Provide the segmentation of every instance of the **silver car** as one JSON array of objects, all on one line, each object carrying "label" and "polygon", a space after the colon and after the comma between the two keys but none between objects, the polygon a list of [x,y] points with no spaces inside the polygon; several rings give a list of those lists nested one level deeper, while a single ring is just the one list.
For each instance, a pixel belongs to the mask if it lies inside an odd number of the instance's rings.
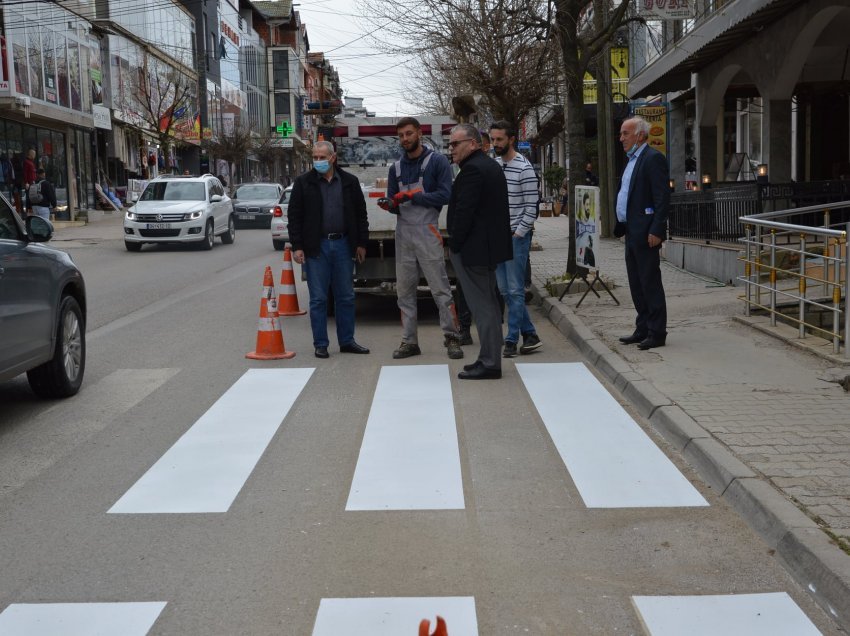
[{"label": "silver car", "polygon": [[150,181],[135,204],[126,212],[124,220],[124,235],[126,250],[134,252],[140,251],[144,243],[192,243],[202,249],[211,250],[218,235],[224,244],[232,244],[235,239],[235,224],[231,201],[217,177],[207,174],[199,177],[167,176],[157,178]]},{"label": "silver car", "polygon": [[42,244],[52,237],[53,227],[50,222],[36,216],[27,217],[25,224],[4,198],[0,195],[0,383],[26,372],[30,386],[38,396],[49,398],[67,397],[77,393],[83,380],[86,356],[85,328],[86,320],[86,294],[83,276],[68,254]]},{"label": "silver car", "polygon": [[283,186],[273,183],[248,183],[237,186],[233,192],[232,199],[233,207],[236,218],[237,227],[257,227],[266,228],[270,226],[273,210],[281,196],[283,191]]},{"label": "silver car", "polygon": [[275,205],[272,211],[272,218],[270,227],[272,237],[273,245],[276,250],[283,250],[289,238],[288,229],[288,207],[293,187],[289,185],[284,191],[277,205]]}]

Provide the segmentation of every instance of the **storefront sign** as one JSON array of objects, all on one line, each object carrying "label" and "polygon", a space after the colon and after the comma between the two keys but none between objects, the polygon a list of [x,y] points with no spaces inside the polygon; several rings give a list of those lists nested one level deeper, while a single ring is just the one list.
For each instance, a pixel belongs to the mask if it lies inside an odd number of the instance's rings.
[{"label": "storefront sign", "polygon": [[10,95],[11,93],[10,82],[6,81],[0,81],[0,95]]},{"label": "storefront sign", "polygon": [[95,127],[98,128],[108,130],[112,129],[110,110],[104,106],[98,105],[92,105],[92,113]]},{"label": "storefront sign", "polygon": [[638,115],[647,121],[650,125],[649,137],[647,142],[649,146],[657,150],[663,154],[667,154],[666,138],[667,118],[667,110],[666,106],[644,106],[634,108],[634,114]]},{"label": "storefront sign", "polygon": [[689,19],[695,17],[695,0],[637,0],[639,15],[643,18],[653,20],[672,20]]}]

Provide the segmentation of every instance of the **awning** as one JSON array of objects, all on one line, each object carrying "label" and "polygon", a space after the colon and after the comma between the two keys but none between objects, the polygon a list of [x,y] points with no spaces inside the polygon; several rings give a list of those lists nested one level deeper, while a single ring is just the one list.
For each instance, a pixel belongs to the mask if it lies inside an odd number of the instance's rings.
[{"label": "awning", "polygon": [[633,99],[690,88],[690,74],[696,72],[738,47],[756,32],[769,25],[800,5],[799,0],[740,0],[728,4],[697,25],[695,29],[671,46],[670,50],[629,79],[629,97]]},{"label": "awning", "polygon": [[557,104],[549,106],[545,115],[538,121],[536,133],[530,136],[530,140],[539,146],[545,144],[565,129],[564,109],[562,105]]}]

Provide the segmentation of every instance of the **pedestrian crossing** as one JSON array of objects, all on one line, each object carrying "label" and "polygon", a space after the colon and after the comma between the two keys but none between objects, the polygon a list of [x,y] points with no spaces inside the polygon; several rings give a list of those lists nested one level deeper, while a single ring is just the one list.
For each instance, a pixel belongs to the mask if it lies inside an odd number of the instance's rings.
[{"label": "pedestrian crossing", "polygon": [[[587,509],[705,507],[709,504],[583,364],[556,363],[516,364],[519,379]],[[345,507],[345,513],[379,511],[449,511],[465,509],[464,482],[472,490],[461,463],[454,392],[466,388],[453,383],[448,365],[385,365],[378,376]],[[110,514],[164,514],[227,513],[295,404],[315,374],[313,368],[249,369],[106,512]],[[820,633],[787,593],[716,596],[631,596],[635,612],[649,636],[721,634],[728,636],[806,636]],[[314,618],[312,636],[327,636],[345,633],[396,636],[414,633],[420,619],[446,617],[452,636],[479,636],[476,602],[474,596],[370,597],[321,598]],[[14,603],[0,613],[0,636],[56,634],[147,634],[165,607],[166,602],[128,602],[124,603]]]},{"label": "pedestrian crossing", "polygon": [[143,636],[147,634],[166,605],[166,602],[115,602],[111,603],[74,603],[12,604],[0,613],[0,636]]},{"label": "pedestrian crossing", "polygon": [[447,365],[384,366],[379,376],[347,504],[345,510],[443,510],[464,508],[463,487],[449,370]]}]

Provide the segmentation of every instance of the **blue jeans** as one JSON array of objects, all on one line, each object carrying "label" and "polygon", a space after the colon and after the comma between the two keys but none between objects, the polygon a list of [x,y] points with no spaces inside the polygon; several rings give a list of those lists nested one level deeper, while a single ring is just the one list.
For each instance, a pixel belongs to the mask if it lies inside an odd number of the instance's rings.
[{"label": "blue jeans", "polygon": [[536,333],[525,304],[525,293],[524,282],[531,238],[528,234],[522,238],[512,237],[513,247],[513,259],[497,265],[496,276],[498,287],[505,301],[508,311],[508,330],[504,342],[518,343],[520,334],[527,335]]},{"label": "blue jeans", "polygon": [[309,302],[310,316],[314,347],[327,347],[329,343],[327,328],[327,312],[328,290],[332,288],[335,306],[335,316],[337,339],[340,346],[351,344],[354,340],[354,322],[355,324],[352,251],[346,238],[335,240],[322,239],[318,256],[306,258],[304,264],[310,298]]}]

